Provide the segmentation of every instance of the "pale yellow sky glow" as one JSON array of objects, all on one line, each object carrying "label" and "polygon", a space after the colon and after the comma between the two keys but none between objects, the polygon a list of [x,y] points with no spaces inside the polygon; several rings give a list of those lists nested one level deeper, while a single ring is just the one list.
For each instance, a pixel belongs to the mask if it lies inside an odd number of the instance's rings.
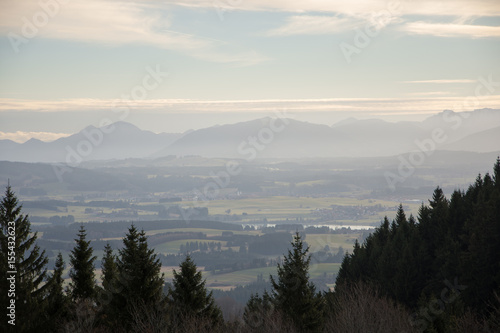
[{"label": "pale yellow sky glow", "polygon": [[[444,96],[447,92],[432,91],[411,94],[431,97],[385,98],[336,98],[314,99],[274,99],[252,100],[204,100],[170,99],[134,100],[124,101],[117,99],[108,100],[102,99],[43,100],[32,100],[0,99],[0,112],[11,111],[25,111],[46,112],[90,110],[118,110],[129,107],[131,111],[136,110],[147,110],[165,113],[181,113],[185,112],[196,113],[195,111],[216,113],[260,111],[267,112],[276,108],[284,108],[298,112],[307,112],[313,110],[326,111],[342,111],[347,110],[367,112],[371,111],[378,112],[383,111],[387,113],[401,111],[410,114],[424,112],[434,112],[461,107],[457,112],[466,111],[476,108],[488,108],[500,105],[500,95],[487,95],[478,97],[472,96]],[[477,105],[473,105],[472,100],[477,100]]]}]

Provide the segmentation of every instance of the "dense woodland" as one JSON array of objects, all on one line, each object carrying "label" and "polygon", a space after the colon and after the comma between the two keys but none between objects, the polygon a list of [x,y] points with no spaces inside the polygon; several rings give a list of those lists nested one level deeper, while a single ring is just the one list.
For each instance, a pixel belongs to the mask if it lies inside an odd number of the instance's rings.
[{"label": "dense woodland", "polygon": [[[102,269],[101,284],[95,281],[96,258],[84,227],[77,231],[69,264],[59,255],[53,267],[49,267],[46,253],[37,244],[37,233],[32,233],[29,219],[23,213],[15,195],[9,185],[0,204],[0,305],[7,313],[0,323],[0,331],[5,332],[496,332],[500,331],[500,157],[494,165],[493,174],[480,175],[466,191],[456,190],[448,200],[438,187],[427,205],[422,205],[417,217],[407,216],[401,206],[393,222],[386,219],[362,244],[356,243],[353,251],[344,256],[334,290],[322,292],[310,281],[308,271],[311,258],[309,249],[298,232],[294,235],[291,247],[278,265],[276,274],[270,277],[272,287],[264,293],[252,295],[241,318],[225,320],[192,257],[188,254],[175,272],[172,284],[165,288],[160,259],[149,246],[145,231],[131,225],[122,241],[124,245],[117,252],[107,245],[100,265]],[[69,287],[63,284],[62,273],[67,263],[71,267]],[[15,298],[15,326],[7,310]],[[11,272],[15,266],[15,289],[12,293]]]}]

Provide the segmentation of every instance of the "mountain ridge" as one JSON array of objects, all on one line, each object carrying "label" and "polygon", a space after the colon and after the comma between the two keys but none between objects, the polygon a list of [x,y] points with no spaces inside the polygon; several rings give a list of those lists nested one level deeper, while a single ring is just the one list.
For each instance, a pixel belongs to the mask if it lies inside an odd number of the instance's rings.
[{"label": "mountain ridge", "polygon": [[176,156],[196,155],[211,158],[243,158],[249,160],[257,158],[296,158],[363,157],[388,156],[409,152],[418,148],[417,142],[432,138],[432,132],[437,129],[442,130],[446,138],[436,149],[464,150],[482,152],[500,150],[495,128],[500,126],[500,109],[481,109],[473,111],[459,113],[447,110],[431,116],[420,122],[412,122],[406,121],[393,123],[378,119],[356,119],[351,117],[330,126],[301,121],[289,118],[277,118],[265,117],[237,123],[220,125],[178,133],[155,133],[142,129],[131,123],[120,121],[105,127],[98,128],[91,125],[72,135],[47,142],[32,138],[24,143],[17,143],[10,140],[0,140],[0,160],[27,162],[62,163],[76,163],[95,160],[118,160],[132,158],[158,158],[171,155]]}]

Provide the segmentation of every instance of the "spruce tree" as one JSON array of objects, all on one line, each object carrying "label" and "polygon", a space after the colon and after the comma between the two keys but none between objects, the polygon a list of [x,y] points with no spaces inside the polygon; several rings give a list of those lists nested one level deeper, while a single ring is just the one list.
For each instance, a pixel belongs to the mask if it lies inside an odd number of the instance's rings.
[{"label": "spruce tree", "polygon": [[[417,223],[412,216],[406,221],[401,206],[388,234],[388,219],[368,237],[362,246],[355,244],[353,254],[346,256],[339,271],[336,288],[336,293],[343,289],[352,281],[360,280],[376,284],[382,293],[402,303],[415,312],[415,322],[425,322],[429,331],[437,332],[454,331],[452,324],[468,308],[482,320],[490,316],[491,306],[495,304],[495,295],[500,289],[500,158],[494,166],[494,175],[479,176],[466,192],[456,190],[448,201],[440,187],[435,190],[428,206],[421,205]],[[442,304],[439,313],[430,317],[420,309],[429,309],[430,304]]]},{"label": "spruce tree", "polygon": [[141,316],[141,311],[146,311],[154,308],[156,312],[163,305],[163,298],[162,294],[164,281],[164,276],[160,273],[161,267],[161,263],[153,249],[148,248],[147,238],[143,230],[139,232],[136,227],[132,224],[123,240],[124,246],[119,252],[119,256],[116,261],[118,275],[116,279],[111,301],[110,304],[110,310],[113,318],[123,325],[125,329],[130,329],[132,322],[132,317]]},{"label": "spruce tree", "polygon": [[180,271],[173,270],[174,277],[172,282],[173,286],[169,288],[168,297],[169,306],[172,312],[173,318],[200,318],[208,320],[215,326],[222,322],[222,312],[216,305],[212,293],[207,291],[205,287],[205,282],[202,278],[202,273],[198,271],[196,265],[188,254],[185,259],[180,265]]},{"label": "spruce tree", "polygon": [[[48,261],[45,251],[41,251],[36,243],[37,233],[31,233],[31,224],[27,215],[21,213],[22,207],[9,184],[6,188],[5,194],[0,203],[0,305],[4,312],[0,325],[0,332],[33,332],[40,331],[44,321],[45,300],[48,284],[43,283],[47,276],[47,266]],[[15,327],[7,321],[13,319],[5,314],[6,310],[15,299],[15,322]],[[11,292],[11,285],[16,287]],[[7,315],[12,311],[8,310]]]},{"label": "spruce tree", "polygon": [[47,330],[49,331],[56,332],[68,317],[69,311],[69,301],[68,297],[64,292],[63,286],[64,280],[63,276],[65,265],[61,252],[60,251],[56,259],[54,270],[48,282],[49,286],[48,293],[49,294],[48,301],[47,315],[48,317],[48,324]]},{"label": "spruce tree", "polygon": [[103,257],[101,262],[102,274],[101,273],[102,286],[99,290],[98,304],[100,307],[100,319],[103,324],[109,327],[113,327],[113,313],[112,308],[108,306],[114,297],[113,293],[117,293],[116,284],[118,273],[116,262],[116,257],[113,253],[113,251],[109,243],[105,245]]},{"label": "spruce tree", "polygon": [[320,294],[316,292],[314,284],[309,281],[309,275],[308,271],[311,257],[307,255],[309,247],[305,248],[302,240],[298,232],[297,232],[292,243],[292,248],[284,258],[283,264],[278,264],[278,273],[277,282],[273,276],[270,277],[272,288],[271,298],[276,309],[280,311],[289,319],[293,321],[297,329],[302,332],[315,332],[320,330],[322,326],[323,316],[323,300]]},{"label": "spruce tree", "polygon": [[117,278],[118,270],[117,272],[116,258],[111,247],[109,243],[107,243],[104,249],[104,252],[101,264],[102,272],[101,278],[102,280],[102,285],[103,289],[109,292],[113,292],[113,285]]},{"label": "spruce tree", "polygon": [[265,331],[267,327],[268,321],[272,321],[273,313],[274,309],[273,308],[272,300],[266,290],[261,298],[258,294],[251,294],[250,298],[247,303],[244,310],[243,317],[244,322],[247,327],[252,331]]},{"label": "spruce tree", "polygon": [[80,228],[77,239],[75,239],[76,245],[71,252],[70,257],[70,262],[72,267],[70,271],[70,276],[72,281],[70,285],[72,300],[94,299],[96,295],[96,285],[94,269],[94,262],[96,258],[93,254],[93,249],[90,245],[90,241],[86,241],[86,232],[83,224]]},{"label": "spruce tree", "polygon": [[474,185],[470,186],[465,196],[472,203],[471,208],[472,213],[468,216],[464,228],[466,232],[465,243],[466,252],[461,255],[461,276],[463,283],[469,287],[463,291],[462,295],[467,304],[479,310],[483,315],[487,312],[489,305],[494,304],[495,300],[493,291],[500,293],[500,258],[499,254],[500,248],[500,186],[498,186],[500,165],[499,159],[494,166],[494,173],[493,178],[487,173],[482,180],[479,176]]}]

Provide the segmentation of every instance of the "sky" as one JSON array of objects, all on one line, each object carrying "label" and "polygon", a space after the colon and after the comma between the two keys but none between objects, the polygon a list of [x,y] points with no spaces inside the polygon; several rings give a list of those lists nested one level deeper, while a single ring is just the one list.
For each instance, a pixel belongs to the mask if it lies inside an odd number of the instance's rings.
[{"label": "sky", "polygon": [[105,119],[130,122],[144,129],[156,132],[177,132],[258,118],[284,112],[295,119],[330,125],[345,118],[380,118],[390,121],[419,120],[448,108],[460,112],[486,107],[500,109],[500,0],[389,1],[368,0],[191,0],[182,1],[136,0],[120,1],[98,0],[0,0],[0,138],[22,142],[32,138],[51,140],[76,132],[91,124],[97,126]]}]

